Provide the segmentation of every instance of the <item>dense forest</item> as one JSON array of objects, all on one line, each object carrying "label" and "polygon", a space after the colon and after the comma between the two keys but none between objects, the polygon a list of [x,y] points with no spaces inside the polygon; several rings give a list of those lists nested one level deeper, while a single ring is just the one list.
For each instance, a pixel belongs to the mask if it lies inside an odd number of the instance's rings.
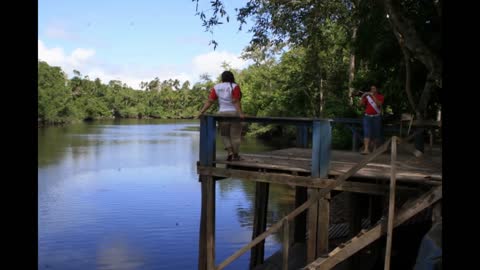
[{"label": "dense forest", "polygon": [[44,62],[38,61],[38,117],[40,122],[47,124],[67,123],[80,120],[91,120],[111,118],[190,118],[197,113],[207,94],[207,89],[213,85],[213,81],[207,80],[203,83],[198,83],[191,87],[188,81],[180,85],[179,80],[171,80],[160,82],[157,78],[148,83],[142,83],[143,89],[134,89],[119,81],[111,81],[103,84],[99,78],[92,80],[86,76],[82,77],[80,71],[74,71],[75,76],[69,80],[60,67],[53,67]]},{"label": "dense forest", "polygon": [[[246,6],[237,10],[237,18],[241,28],[247,17],[254,18],[254,26],[249,30],[254,33],[251,43],[241,56],[255,63],[242,70],[232,70],[226,62],[222,67],[233,71],[243,93],[242,105],[246,115],[263,116],[340,117],[361,117],[361,108],[357,107],[358,92],[367,90],[370,84],[376,84],[385,97],[384,112],[385,118],[396,119],[402,113],[413,113],[419,119],[435,119],[440,110],[441,72],[441,1],[381,1],[377,0],[325,1],[260,1],[250,0]],[[88,78],[75,69],[73,78],[67,78],[64,71],[39,60],[38,65],[38,121],[44,124],[68,123],[73,121],[109,118],[165,118],[172,119],[193,118],[198,112],[208,95],[208,91],[220,78],[212,79],[209,74],[202,75],[199,82],[194,84],[171,79],[162,81],[156,78],[149,82],[142,82],[139,89],[134,89],[118,81],[102,82],[97,78]],[[212,1],[211,17],[202,11],[197,12],[209,32],[223,20],[230,21],[221,1]],[[275,131],[274,127],[251,125],[250,134],[260,135]],[[211,41],[217,47],[216,40]]]}]

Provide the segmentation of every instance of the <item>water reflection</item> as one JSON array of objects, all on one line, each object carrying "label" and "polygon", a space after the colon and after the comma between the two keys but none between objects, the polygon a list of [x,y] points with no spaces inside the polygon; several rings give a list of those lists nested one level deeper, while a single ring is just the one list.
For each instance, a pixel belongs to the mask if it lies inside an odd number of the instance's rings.
[{"label": "water reflection", "polygon": [[[252,181],[248,181],[237,179],[232,179],[226,180],[219,181],[219,188],[221,192],[221,196],[237,190],[241,191],[240,193],[245,194],[244,198],[247,202],[236,207],[236,214],[241,227],[252,229],[253,225],[255,198],[255,190],[256,184]],[[269,191],[269,196],[267,214],[267,228],[277,222],[294,209],[294,203],[295,189],[284,185],[270,184]],[[281,242],[282,238],[282,233],[280,232],[273,235],[277,242]]]},{"label": "water reflection", "polygon": [[141,269],[145,264],[143,255],[137,250],[133,249],[131,244],[129,244],[125,238],[119,235],[117,235],[112,237],[101,240],[97,252],[97,269],[114,270],[130,270]]},{"label": "water reflection", "polygon": [[[76,124],[72,126],[40,128],[38,136],[38,226],[39,269],[196,269],[198,258],[198,238],[201,195],[196,166],[199,155],[199,142],[198,121],[126,120]],[[217,264],[251,240],[254,205],[255,183],[236,179],[217,181],[216,238],[216,256]],[[293,208],[294,189],[271,184],[268,214],[268,226],[276,222]],[[262,151],[270,148],[247,138],[242,145],[242,151]],[[279,248],[279,234],[266,239],[266,257]],[[248,265],[249,252],[233,263],[229,269],[245,269]],[[224,154],[220,140],[217,138],[218,155]]]}]

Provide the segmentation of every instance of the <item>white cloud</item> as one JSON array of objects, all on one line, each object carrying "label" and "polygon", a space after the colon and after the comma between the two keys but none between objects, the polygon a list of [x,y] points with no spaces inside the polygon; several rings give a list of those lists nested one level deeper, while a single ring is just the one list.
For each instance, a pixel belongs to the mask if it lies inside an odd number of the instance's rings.
[{"label": "white cloud", "polygon": [[72,59],[80,61],[85,60],[86,60],[91,57],[95,54],[95,51],[90,49],[86,49],[78,48],[79,49],[75,49],[72,53]]},{"label": "white cloud", "polygon": [[52,65],[58,65],[63,62],[64,62],[65,58],[65,55],[62,48],[55,48],[49,49],[44,46],[43,42],[39,40],[38,43],[38,58],[51,64]]},{"label": "white cloud", "polygon": [[38,58],[43,61],[55,66],[60,66],[67,73],[74,69],[80,70],[85,67],[89,62],[91,58],[95,55],[95,50],[91,49],[86,49],[80,48],[76,49],[69,55],[65,54],[64,49],[56,47],[54,48],[47,48],[41,40],[38,40]]},{"label": "white cloud", "polygon": [[88,75],[90,79],[100,78],[103,83],[107,83],[111,80],[118,80],[122,82],[135,89],[140,89],[140,82],[148,82],[152,80],[156,77],[158,77],[160,81],[171,79],[177,79],[182,83],[187,80],[192,81],[189,75],[185,73],[177,73],[169,71],[154,71],[156,70],[144,71],[139,70],[133,71],[136,69],[125,67],[116,71],[108,71],[102,68],[98,67],[94,67],[87,72],[82,74]]},{"label": "white cloud", "polygon": [[161,81],[171,79],[177,79],[182,83],[188,80],[193,84],[199,81],[199,76],[204,73],[208,73],[214,81],[223,70],[221,66],[223,62],[227,62],[233,69],[241,69],[248,66],[249,62],[242,59],[237,55],[225,51],[217,52],[217,51],[199,55],[193,58],[191,64],[182,67],[176,66],[169,66],[145,67],[133,65],[113,66],[99,63],[98,59],[95,59],[96,53],[94,49],[77,48],[68,54],[60,47],[49,48],[40,40],[38,40],[38,56],[40,60],[45,61],[50,65],[59,66],[71,77],[74,69],[80,71],[83,75],[87,75],[92,80],[98,78],[104,83],[108,83],[111,80],[119,80],[135,89],[139,89],[141,81],[151,81],[157,76]]},{"label": "white cloud", "polygon": [[193,80],[197,81],[200,74],[207,73],[212,76],[212,80],[218,77],[221,72],[223,72],[222,63],[225,62],[235,69],[242,69],[247,67],[251,63],[242,59],[237,55],[224,51],[221,52],[215,51],[193,57],[192,66],[192,75],[195,76]]}]

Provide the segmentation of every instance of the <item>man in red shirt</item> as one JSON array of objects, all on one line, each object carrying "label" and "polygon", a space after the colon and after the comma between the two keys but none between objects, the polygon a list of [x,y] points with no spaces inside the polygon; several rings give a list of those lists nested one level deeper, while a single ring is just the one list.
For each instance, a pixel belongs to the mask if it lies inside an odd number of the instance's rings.
[{"label": "man in red shirt", "polygon": [[381,120],[382,107],[384,100],[384,96],[378,93],[377,86],[373,85],[370,87],[370,91],[363,94],[360,100],[360,106],[365,106],[365,114],[363,119],[364,141],[364,148],[361,154],[369,154],[370,152],[369,146],[372,141],[374,149],[378,145],[380,137],[381,125],[382,125]]}]

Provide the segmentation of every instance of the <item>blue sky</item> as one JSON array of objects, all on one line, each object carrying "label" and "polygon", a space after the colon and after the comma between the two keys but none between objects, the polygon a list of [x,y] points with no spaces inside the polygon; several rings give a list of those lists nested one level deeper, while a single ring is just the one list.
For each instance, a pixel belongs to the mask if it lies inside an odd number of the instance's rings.
[{"label": "blue sky", "polygon": [[[235,68],[245,68],[249,63],[238,57],[253,35],[247,32],[248,26],[238,32],[239,23],[235,19],[234,8],[242,6],[247,0],[224,0],[231,19],[229,23],[215,28],[213,35],[205,31],[199,17],[194,15],[196,4],[190,0],[139,0],[135,1],[121,0],[114,1],[106,0],[88,0],[76,1],[54,0],[39,0],[38,21],[39,59],[56,66],[60,66],[71,77],[75,68],[92,79],[99,77],[104,83],[112,79],[120,80],[137,89],[140,81],[149,81],[158,76],[161,80],[170,78],[193,82],[198,81],[199,75],[206,72],[215,77],[222,71],[220,65],[224,60]],[[199,9],[209,9],[210,0],[200,0]],[[215,51],[208,43],[213,37],[219,44]]]}]

